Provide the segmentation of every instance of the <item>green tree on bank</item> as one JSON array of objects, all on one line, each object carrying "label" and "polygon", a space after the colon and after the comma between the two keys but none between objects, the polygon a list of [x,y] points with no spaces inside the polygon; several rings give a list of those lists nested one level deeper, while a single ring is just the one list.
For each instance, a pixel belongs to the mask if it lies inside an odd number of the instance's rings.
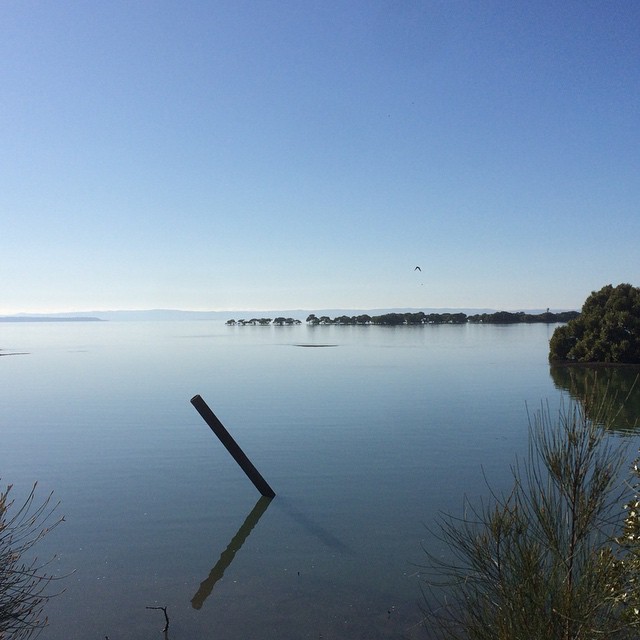
[{"label": "green tree on bank", "polygon": [[640,364],[640,289],[629,284],[620,284],[615,287],[608,285],[590,295],[584,303],[580,315],[563,326],[556,328],[550,342],[549,361],[556,362],[629,364]]}]

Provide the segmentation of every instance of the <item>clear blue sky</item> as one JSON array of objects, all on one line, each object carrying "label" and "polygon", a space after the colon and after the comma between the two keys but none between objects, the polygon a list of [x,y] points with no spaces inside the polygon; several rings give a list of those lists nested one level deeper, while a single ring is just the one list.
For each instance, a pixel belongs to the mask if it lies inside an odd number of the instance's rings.
[{"label": "clear blue sky", "polygon": [[622,282],[640,283],[640,1],[517,1],[257,0],[253,1],[5,0],[0,5],[0,313],[155,308],[208,310],[415,307],[578,308],[593,289]]}]

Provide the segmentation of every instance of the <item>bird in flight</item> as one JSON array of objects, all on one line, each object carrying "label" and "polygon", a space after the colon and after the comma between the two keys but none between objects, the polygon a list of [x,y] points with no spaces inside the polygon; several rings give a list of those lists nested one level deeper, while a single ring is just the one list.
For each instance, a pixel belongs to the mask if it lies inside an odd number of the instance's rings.
[{"label": "bird in flight", "polygon": [[414,271],[419,270],[417,271],[421,271],[421,267],[420,266],[416,266],[414,270]]}]

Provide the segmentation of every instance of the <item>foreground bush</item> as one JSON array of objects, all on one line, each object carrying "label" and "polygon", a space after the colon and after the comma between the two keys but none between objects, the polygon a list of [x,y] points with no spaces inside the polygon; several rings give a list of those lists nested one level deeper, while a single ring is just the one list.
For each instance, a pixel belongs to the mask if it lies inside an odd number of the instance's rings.
[{"label": "foreground bush", "polygon": [[9,485],[5,491],[0,493],[0,639],[25,639],[34,635],[46,625],[47,621],[43,614],[44,605],[52,597],[48,589],[53,578],[46,570],[47,563],[42,563],[32,556],[34,546],[49,532],[62,521],[62,518],[52,521],[52,515],[58,505],[51,505],[51,495],[38,506],[35,501],[35,485],[25,500],[18,505],[9,497],[13,486]]},{"label": "foreground bush", "polygon": [[548,409],[536,413],[530,427],[529,457],[513,466],[513,487],[505,496],[492,492],[490,501],[477,507],[468,503],[461,519],[445,515],[439,520],[438,535],[452,554],[447,559],[427,553],[428,565],[425,569],[425,622],[431,633],[440,638],[475,640],[581,640],[639,638],[640,602],[636,580],[640,566],[640,552],[638,548],[640,499],[631,500],[625,521],[621,505],[628,486],[620,480],[625,451],[613,445],[600,425],[600,413],[592,411],[589,418],[577,403],[560,412],[557,422],[551,420]]}]

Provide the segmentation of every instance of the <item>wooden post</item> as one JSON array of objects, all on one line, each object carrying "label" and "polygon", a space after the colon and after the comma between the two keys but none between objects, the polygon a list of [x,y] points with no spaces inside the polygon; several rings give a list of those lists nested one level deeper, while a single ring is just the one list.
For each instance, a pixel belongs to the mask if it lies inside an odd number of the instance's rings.
[{"label": "wooden post", "polygon": [[191,398],[191,403],[222,443],[262,495],[266,497],[273,498],[276,494],[247,457],[231,435],[202,398],[199,394]]}]

